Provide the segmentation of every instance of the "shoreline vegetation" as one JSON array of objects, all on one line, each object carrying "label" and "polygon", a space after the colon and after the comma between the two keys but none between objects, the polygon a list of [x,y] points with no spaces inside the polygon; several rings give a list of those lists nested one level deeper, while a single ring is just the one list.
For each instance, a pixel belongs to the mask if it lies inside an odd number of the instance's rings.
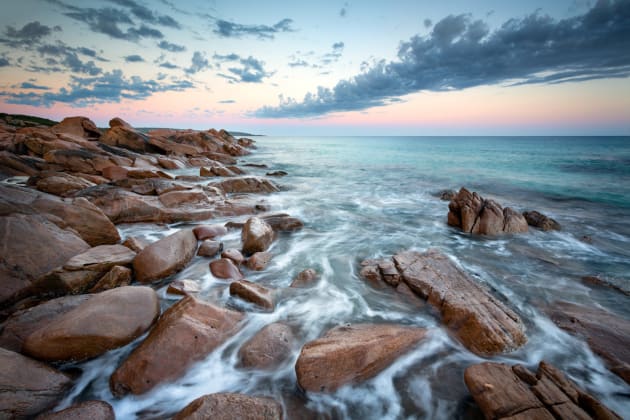
[{"label": "shoreline vegetation", "polygon": [[[194,278],[173,280],[194,258],[207,260],[207,272],[225,283],[226,294],[247,303],[252,311],[273,313],[286,290],[306,294],[321,275],[307,266],[283,289],[270,289],[247,279],[248,274],[264,270],[275,256],[269,247],[310,223],[271,208],[264,197],[282,190],[278,182],[287,172],[274,170],[273,163],[253,164],[242,159],[256,151],[255,140],[222,130],[136,129],[120,118],[112,118],[109,129],[100,129],[86,117],[69,117],[58,123],[44,118],[0,115],[0,235],[3,251],[0,259],[0,357],[4,371],[0,378],[0,418],[75,418],[114,419],[114,408],[105,401],[75,399],[60,412],[52,413],[78,380],[75,365],[124,346],[134,346],[108,379],[112,398],[144,395],[159,386],[177,380],[240,331],[248,323],[248,311],[225,307],[199,295],[201,284]],[[549,363],[541,359],[535,373],[522,365],[501,363],[491,360],[524,346],[528,339],[523,315],[436,248],[422,252],[403,250],[390,257],[375,259],[359,254],[361,278],[371,287],[388,292],[391,298],[415,301],[419,311],[433,311],[444,329],[469,351],[485,360],[467,367],[460,375],[476,404],[474,412],[487,418],[612,419],[621,418]],[[262,394],[217,393],[198,396],[182,410],[168,413],[176,419],[211,418],[301,418],[318,415],[307,406],[310,394],[326,393],[373,378],[404,354],[419,346],[433,329],[390,323],[341,324],[305,343],[290,324],[278,320],[265,326],[237,350],[243,369],[270,370],[298,353],[295,365],[297,398],[289,404]],[[543,310],[559,327],[584,340],[612,372],[630,384],[630,322],[602,309],[560,301]],[[531,228],[545,231],[562,229],[556,221],[534,210],[522,214],[462,187],[458,192],[446,190],[434,197],[445,202],[445,223],[470,235],[524,234]],[[170,233],[152,243],[141,237],[122,237],[116,225],[132,223],[172,225]],[[224,249],[222,237],[237,232],[242,247]],[[183,296],[171,306],[155,290],[168,285],[167,294]],[[608,287],[605,281],[592,277],[584,280],[599,287]],[[198,175],[182,175],[180,170],[198,168]],[[248,174],[252,168],[266,172],[266,177]],[[228,219],[228,223],[212,224],[214,218]]]}]

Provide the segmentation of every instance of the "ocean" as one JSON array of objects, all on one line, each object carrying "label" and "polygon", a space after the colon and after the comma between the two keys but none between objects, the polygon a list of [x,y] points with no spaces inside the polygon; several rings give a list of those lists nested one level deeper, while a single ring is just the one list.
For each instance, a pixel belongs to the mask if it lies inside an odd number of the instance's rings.
[{"label": "ocean", "polygon": [[[160,387],[143,396],[114,399],[109,392],[107,378],[134,345],[113,351],[79,366],[85,371],[65,405],[76,399],[97,398],[111,402],[119,418],[166,418],[200,395],[225,391],[274,396],[296,418],[316,417],[364,419],[453,418],[481,418],[463,382],[463,369],[485,360],[524,364],[534,370],[541,359],[553,363],[581,386],[623,416],[630,417],[630,391],[627,384],[608,370],[585,342],[558,329],[543,312],[558,299],[603,308],[629,319],[630,298],[616,290],[588,285],[581,278],[594,275],[626,291],[630,290],[630,137],[256,137],[258,149],[238,163],[268,164],[269,168],[243,167],[254,176],[281,169],[289,175],[275,179],[282,191],[263,198],[272,211],[286,212],[305,221],[304,230],[279,236],[272,247],[273,259],[264,271],[248,274],[248,279],[279,291],[279,302],[274,313],[251,313],[244,329],[191,370],[184,378]],[[452,337],[429,306],[396,299],[392,291],[374,289],[358,275],[362,259],[390,256],[400,250],[422,250],[438,248],[518,313],[525,322],[528,344],[511,353],[486,359],[473,354]],[[316,338],[335,325],[359,322],[389,322],[430,328],[429,337],[373,379],[332,393],[306,397],[297,390],[294,366],[302,344]],[[561,231],[544,232],[533,228],[525,234],[492,237],[471,236],[445,224],[449,203],[438,198],[439,191],[463,187],[519,211],[536,210],[560,222]],[[264,326],[281,320],[295,327],[298,339],[292,358],[271,372],[249,371],[239,367],[236,354],[240,346]],[[174,277],[201,281],[204,298],[224,306],[243,307],[228,294],[226,282],[211,277],[207,260],[196,256],[191,265]],[[121,236],[138,235],[155,240],[183,226],[120,225]],[[305,268],[314,268],[322,278],[312,289],[287,289],[293,278]],[[222,239],[226,248],[239,247],[240,231],[232,231]],[[166,306],[175,298],[160,291]]]}]

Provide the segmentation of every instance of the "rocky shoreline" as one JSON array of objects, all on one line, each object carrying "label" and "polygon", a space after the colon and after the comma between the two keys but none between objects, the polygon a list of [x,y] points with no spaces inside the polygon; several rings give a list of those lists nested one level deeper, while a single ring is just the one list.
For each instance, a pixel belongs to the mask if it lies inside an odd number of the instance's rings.
[{"label": "rocky shoreline", "polygon": [[[252,176],[238,160],[255,150],[255,141],[235,138],[225,131],[157,130],[144,134],[117,117],[110,121],[110,128],[102,132],[88,118],[70,117],[51,127],[17,128],[0,123],[0,219],[3,252],[0,262],[0,356],[3,366],[11,366],[0,377],[0,418],[114,418],[113,408],[103,401],[82,401],[58,413],[50,412],[71,389],[75,379],[65,365],[91,359],[134,342],[134,348],[109,378],[110,392],[116,397],[146,394],[157,386],[176,380],[246,326],[249,312],[273,312],[286,291],[267,287],[248,280],[248,274],[264,270],[274,256],[269,250],[274,242],[304,227],[303,221],[284,213],[270,213],[263,196],[279,191],[279,186],[269,178]],[[389,258],[364,260],[360,274],[372,285],[431,306],[447,331],[469,351],[483,358],[509,353],[527,343],[526,324],[512,307],[436,249],[424,252],[402,251]],[[336,326],[312,341],[302,342],[291,326],[281,321],[268,324],[238,349],[239,364],[247,369],[272,370],[299,350],[295,365],[296,388],[305,394],[326,393],[370,379],[421,343],[432,330],[405,325],[362,323]],[[537,376],[526,369],[486,363],[471,365],[462,377],[486,418],[525,418],[534,411],[542,418],[620,418],[543,360]],[[603,311],[561,302],[548,310],[550,318],[566,331],[584,338],[592,349],[605,360],[612,371],[628,382],[630,322]],[[520,234],[532,226],[544,230],[560,229],[558,222],[534,211],[521,214],[462,188],[458,193],[441,194],[449,200],[448,224],[474,235]],[[223,393],[202,395],[174,416],[178,419],[207,418],[278,418],[300,416],[299,408],[288,409],[268,396]],[[207,259],[209,274],[224,281],[229,295],[244,303],[243,309],[218,306],[197,296],[201,286],[193,279],[171,280],[197,257]],[[133,236],[121,237],[117,225],[124,223],[180,224],[175,232],[151,243]],[[306,266],[286,289],[301,292],[317,284],[318,272]],[[168,293],[184,296],[165,310],[155,289],[168,283]],[[240,231],[241,247],[224,249],[221,238],[234,230]],[[175,175],[183,168],[198,168],[199,175]],[[226,224],[205,224],[209,219],[234,217]],[[522,393],[523,403],[513,407],[513,393]],[[270,170],[266,176],[281,177],[287,172]],[[509,387],[515,374],[523,383]]]}]

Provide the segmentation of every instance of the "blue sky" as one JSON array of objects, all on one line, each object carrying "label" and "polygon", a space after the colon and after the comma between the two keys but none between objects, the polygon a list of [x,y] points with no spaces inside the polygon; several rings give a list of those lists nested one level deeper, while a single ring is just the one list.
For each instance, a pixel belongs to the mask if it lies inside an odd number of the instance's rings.
[{"label": "blue sky", "polygon": [[58,119],[68,115],[87,115],[101,125],[117,115],[137,126],[220,127],[280,135],[387,134],[421,135],[550,134],[630,134],[630,0],[509,2],[501,1],[336,1],[302,2],[127,0],[26,0],[5,5],[0,20],[0,111],[30,113]]}]

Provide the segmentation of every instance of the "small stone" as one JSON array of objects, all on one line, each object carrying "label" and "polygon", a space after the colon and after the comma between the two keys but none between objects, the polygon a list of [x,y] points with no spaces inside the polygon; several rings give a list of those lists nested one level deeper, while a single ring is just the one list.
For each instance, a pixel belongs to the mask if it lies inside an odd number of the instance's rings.
[{"label": "small stone", "polygon": [[231,260],[238,266],[240,266],[243,262],[245,258],[243,256],[239,250],[232,248],[222,251],[221,256],[223,258],[227,258]]},{"label": "small stone", "polygon": [[257,271],[261,271],[265,269],[272,258],[272,254],[268,252],[255,252],[247,261],[247,267],[251,270]]},{"label": "small stone", "polygon": [[229,259],[225,258],[221,258],[210,263],[210,269],[213,276],[220,279],[224,279],[239,280],[243,278],[243,275],[233,261]]},{"label": "small stone", "polygon": [[313,269],[309,268],[304,270],[300,272],[292,282],[290,287],[297,288],[309,287],[319,278],[318,273]]},{"label": "small stone", "polygon": [[199,247],[197,254],[199,256],[209,257],[213,257],[223,250],[223,243],[217,241],[209,240],[204,240]]}]

